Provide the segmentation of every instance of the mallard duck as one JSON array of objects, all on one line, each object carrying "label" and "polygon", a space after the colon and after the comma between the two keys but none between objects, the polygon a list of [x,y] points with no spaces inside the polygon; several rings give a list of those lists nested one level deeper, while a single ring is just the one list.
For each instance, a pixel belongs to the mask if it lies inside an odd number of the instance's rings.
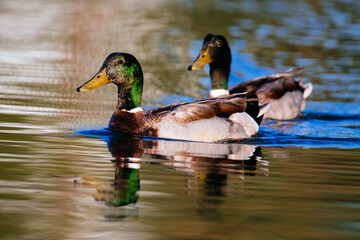
[{"label": "mallard duck", "polygon": [[292,74],[299,71],[303,68],[295,68],[281,73],[260,77],[237,84],[228,89],[228,80],[230,72],[231,56],[231,50],[225,37],[221,35],[208,34],[204,39],[202,47],[199,55],[191,64],[187,66],[188,71],[201,69],[208,64],[210,65],[211,89],[209,97],[214,97],[243,92],[255,92],[258,98],[272,103],[271,107],[264,116],[264,118],[270,118],[280,120],[285,120],[292,119],[299,115],[305,108],[305,99],[312,93],[312,83],[303,84],[302,80],[296,81]]},{"label": "mallard duck", "polygon": [[95,76],[76,89],[79,91],[87,91],[95,89],[110,82],[118,86],[118,105],[110,120],[109,127],[111,131],[134,135],[149,136],[196,141],[212,142],[225,140],[247,138],[257,133],[263,115],[269,107],[269,104],[265,104],[259,107],[258,101],[255,97],[245,93],[236,94],[222,97],[168,105],[144,112],[141,105],[143,86],[143,74],[141,66],[137,60],[133,55],[126,53],[112,53],[105,60],[102,66]]}]

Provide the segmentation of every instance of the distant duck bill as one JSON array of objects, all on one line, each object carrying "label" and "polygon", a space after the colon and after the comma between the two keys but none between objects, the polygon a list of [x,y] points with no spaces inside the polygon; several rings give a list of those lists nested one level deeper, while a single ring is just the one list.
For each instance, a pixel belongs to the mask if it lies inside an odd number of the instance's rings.
[{"label": "distant duck bill", "polygon": [[200,51],[200,55],[189,65],[188,64],[187,70],[191,71],[192,70],[199,70],[203,68],[205,66],[213,61],[213,60],[210,55],[209,48],[205,49],[207,50]]},{"label": "distant duck bill", "polygon": [[102,68],[104,69],[100,69],[98,73],[92,78],[88,81],[86,82],[82,85],[77,88],[77,90],[78,92],[83,91],[89,91],[97,88],[107,84],[111,82],[108,78],[106,72],[106,68]]}]

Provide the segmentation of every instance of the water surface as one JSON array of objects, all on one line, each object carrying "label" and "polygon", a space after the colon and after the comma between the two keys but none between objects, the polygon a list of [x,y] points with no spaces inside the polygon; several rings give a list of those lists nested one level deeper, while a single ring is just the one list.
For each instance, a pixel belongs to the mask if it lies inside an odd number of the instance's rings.
[{"label": "water surface", "polygon": [[[358,239],[360,235],[360,197],[359,180],[360,72],[358,64],[360,53],[360,25],[358,15],[360,5],[359,1],[271,1],[267,0],[247,1],[107,1],[102,3],[95,1],[6,1],[0,3],[0,167],[0,239],[281,239]],[[116,104],[116,87],[109,85],[87,93],[76,93],[75,88],[94,75],[108,54],[115,51],[129,52],[136,56],[142,65],[145,77],[143,104],[145,109],[174,102],[191,100],[206,97],[209,87],[208,69],[190,73],[184,69],[198,53],[203,37],[208,33],[224,34],[228,38],[232,51],[233,60],[229,85],[255,77],[285,70],[292,67],[304,66],[305,70],[297,76],[315,84],[303,115],[291,121],[265,121],[257,135],[244,141],[231,143],[199,143],[115,135],[105,129]]]}]

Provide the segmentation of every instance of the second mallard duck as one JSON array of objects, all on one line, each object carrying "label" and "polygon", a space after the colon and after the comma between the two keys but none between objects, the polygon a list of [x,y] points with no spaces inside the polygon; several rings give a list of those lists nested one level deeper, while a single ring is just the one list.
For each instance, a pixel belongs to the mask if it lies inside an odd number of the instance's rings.
[{"label": "second mallard duck", "polygon": [[79,91],[88,91],[109,83],[114,83],[118,88],[118,105],[109,123],[109,127],[112,131],[136,135],[197,141],[211,142],[235,139],[247,138],[257,133],[263,115],[271,105],[265,104],[259,107],[258,101],[255,97],[248,94],[236,94],[223,97],[207,99],[183,103],[174,104],[161,107],[145,112],[141,109],[141,105],[143,86],[143,73],[140,65],[136,58],[130,54],[126,53],[112,53],[105,60],[100,70],[96,73],[94,77],[76,89]]},{"label": "second mallard duck", "polygon": [[272,103],[271,107],[264,116],[264,118],[270,118],[280,120],[285,120],[292,119],[299,115],[305,108],[305,99],[312,93],[312,83],[303,84],[302,81],[296,81],[292,74],[303,69],[300,68],[291,69],[285,72],[256,78],[236,85],[228,89],[228,79],[230,74],[231,56],[231,50],[225,37],[221,35],[208,34],[204,39],[202,47],[199,56],[186,68],[189,70],[199,70],[208,64],[210,65],[211,89],[209,97],[214,97],[243,92],[254,93],[261,99]]}]

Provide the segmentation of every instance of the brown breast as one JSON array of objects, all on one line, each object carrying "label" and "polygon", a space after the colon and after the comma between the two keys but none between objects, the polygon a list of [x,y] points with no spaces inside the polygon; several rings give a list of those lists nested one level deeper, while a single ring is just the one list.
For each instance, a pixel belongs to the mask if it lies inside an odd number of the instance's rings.
[{"label": "brown breast", "polygon": [[143,112],[144,111],[132,112],[122,109],[120,110],[116,110],[113,114],[110,121],[109,126],[112,132],[113,131],[123,133],[138,135],[145,136],[158,136],[158,133],[157,129],[153,128],[153,126],[146,121]]}]

